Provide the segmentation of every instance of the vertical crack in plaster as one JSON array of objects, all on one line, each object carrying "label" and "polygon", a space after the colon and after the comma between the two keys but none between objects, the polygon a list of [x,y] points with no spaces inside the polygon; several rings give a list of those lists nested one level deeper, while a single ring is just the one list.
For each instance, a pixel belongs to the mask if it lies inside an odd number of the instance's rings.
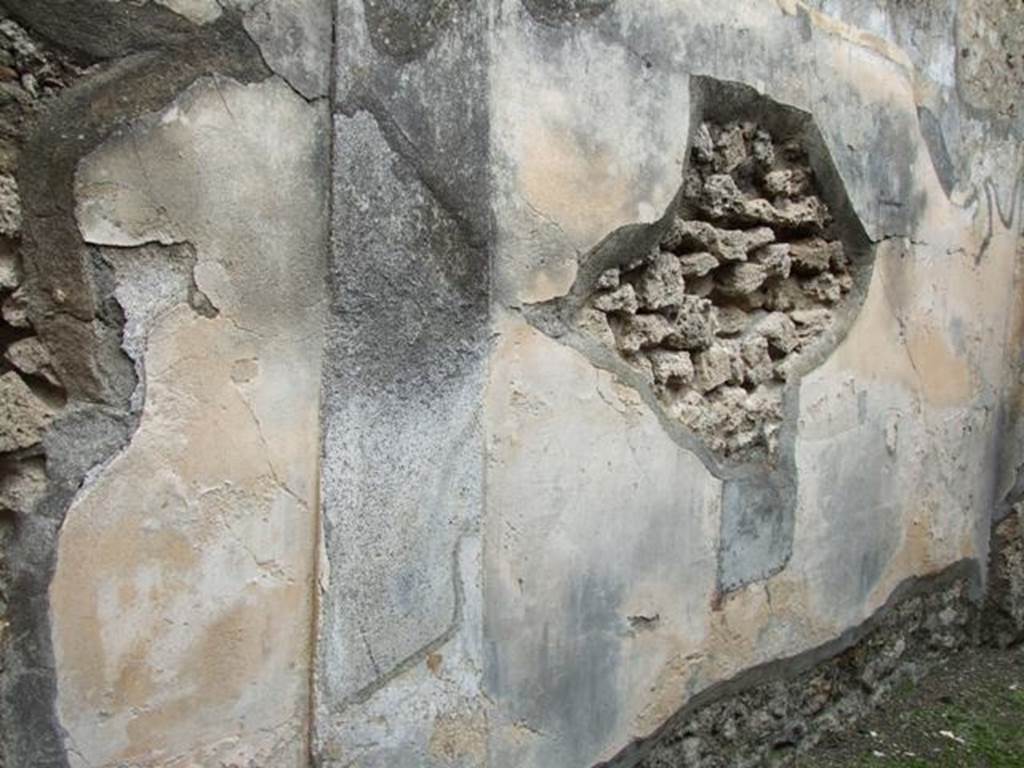
[{"label": "vertical crack in plaster", "polygon": [[251,418],[259,439],[263,448],[266,459],[266,465],[275,483],[290,496],[304,509],[309,509],[309,504],[284,481],[279,475],[272,458],[273,454],[271,447],[265,436],[261,422],[252,405],[236,385],[236,394]]},{"label": "vertical crack in plaster", "polygon": [[[320,430],[318,450],[316,455],[317,467],[316,482],[314,486],[314,554],[312,576],[312,613],[310,619],[310,635],[307,684],[308,688],[307,710],[308,714],[305,731],[307,747],[307,763],[310,768],[317,767],[316,740],[318,723],[317,690],[318,679],[317,664],[322,627],[323,594],[330,584],[329,563],[325,537],[323,500],[324,420],[324,388],[322,380],[318,392],[317,423]],[[328,129],[327,167],[324,171],[328,178],[326,219],[328,251],[330,251],[335,213],[335,187],[333,183],[333,173],[336,166],[337,138],[333,120],[336,108],[338,68],[338,0],[323,0],[329,4],[330,21],[328,63],[325,98],[329,112]],[[326,337],[321,343],[322,349],[326,350]],[[325,307],[330,305],[325,296]]]}]

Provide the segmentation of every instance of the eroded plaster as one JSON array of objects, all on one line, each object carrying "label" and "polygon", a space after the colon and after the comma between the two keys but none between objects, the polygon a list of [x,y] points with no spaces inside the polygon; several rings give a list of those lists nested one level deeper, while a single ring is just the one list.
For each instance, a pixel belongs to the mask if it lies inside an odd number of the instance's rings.
[{"label": "eroded plaster", "polygon": [[[166,110],[127,126],[81,163],[76,180],[79,229],[111,265],[127,320],[125,345],[139,372],[140,423],[130,443],[82,488],[64,522],[50,601],[59,678],[58,706],[74,765],[168,765],[175,760],[252,762],[285,766],[305,764],[316,524],[326,196],[320,171],[326,159],[326,112],[300,99],[278,79],[247,87],[220,77],[197,82]],[[153,257],[153,243],[178,243]]]},{"label": "eroded plaster", "polygon": [[[487,3],[293,0],[85,4],[99,15],[42,13],[38,4],[9,0],[20,16],[99,62],[54,108],[59,119],[35,135],[23,176],[26,268],[3,260],[4,320],[14,329],[40,325],[38,346],[7,346],[3,364],[68,386],[68,408],[35,424],[25,482],[56,478],[38,515],[19,516],[17,573],[39,564],[32,641],[5,702],[32,685],[31,724],[57,717],[57,746],[18,724],[6,740],[45,765],[174,767],[195,764],[302,766],[633,766],[641,754],[678,756],[658,739],[708,697],[736,693],[768,665],[787,684],[882,626],[917,641],[928,620],[961,643],[987,554],[992,510],[1006,507],[1018,480],[1005,433],[1021,404],[1011,389],[1024,314],[1016,294],[1022,207],[1021,125],[992,36],[1004,20],[988,1],[924,15],[905,3],[874,8],[856,0],[708,3],[517,0]],[[607,303],[618,288],[603,255],[641,245],[673,221],[685,166],[703,122],[718,140],[730,121],[765,117],[710,115],[716,84],[733,83],[815,125],[818,181],[837,194],[827,206],[858,226],[857,255],[871,254],[847,284],[829,255],[839,318],[814,338],[771,421],[778,444],[732,454],[665,412],[657,389],[686,379],[686,365],[633,372],[614,333],[587,338],[566,308]],[[908,585],[929,592],[935,615],[908,629],[885,624],[907,616]],[[664,275],[626,277],[649,304]],[[72,150],[74,115],[81,115],[84,160]],[[46,604],[47,559],[56,541],[57,566]],[[0,500],[22,499],[26,486],[2,483]],[[999,65],[990,94],[978,74]],[[74,208],[77,227],[59,228]]]}]

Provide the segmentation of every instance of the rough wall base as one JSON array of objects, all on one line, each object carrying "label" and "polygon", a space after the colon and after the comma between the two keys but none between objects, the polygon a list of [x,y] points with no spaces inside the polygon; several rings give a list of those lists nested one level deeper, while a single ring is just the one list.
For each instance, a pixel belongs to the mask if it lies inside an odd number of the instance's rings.
[{"label": "rough wall base", "polygon": [[982,622],[983,637],[986,642],[1001,647],[1008,647],[1024,640],[1024,506],[1017,504],[1011,513],[993,527],[986,597],[983,609]]},{"label": "rough wall base", "polygon": [[872,618],[833,641],[800,655],[749,670],[697,696],[652,736],[635,744],[604,765],[608,768],[665,768],[672,767],[715,768],[791,764],[795,756],[817,744],[825,736],[849,730],[852,723],[873,709],[902,682],[917,679],[944,656],[967,647],[977,638],[977,606],[973,596],[978,578],[976,562],[962,561],[936,575],[906,582]]}]

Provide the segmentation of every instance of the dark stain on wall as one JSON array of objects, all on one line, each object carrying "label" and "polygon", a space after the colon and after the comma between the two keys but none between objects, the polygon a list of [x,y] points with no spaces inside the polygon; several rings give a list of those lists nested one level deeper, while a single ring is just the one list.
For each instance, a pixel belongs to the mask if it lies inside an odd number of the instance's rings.
[{"label": "dark stain on wall", "polygon": [[522,0],[523,5],[534,20],[547,25],[558,25],[567,24],[594,19],[598,17],[615,4],[615,0]]}]

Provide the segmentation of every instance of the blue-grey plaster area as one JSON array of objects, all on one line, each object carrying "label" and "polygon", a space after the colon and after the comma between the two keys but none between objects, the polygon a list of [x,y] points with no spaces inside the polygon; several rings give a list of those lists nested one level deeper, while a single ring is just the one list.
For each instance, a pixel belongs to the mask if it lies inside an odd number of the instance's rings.
[{"label": "blue-grey plaster area", "polygon": [[464,3],[342,2],[337,6],[338,26],[353,33],[338,37],[334,101],[333,217],[329,312],[323,388],[322,518],[324,555],[316,661],[314,747],[323,765],[334,765],[332,747],[347,708],[368,702],[384,685],[422,661],[454,636],[463,618],[464,597],[457,569],[459,542],[478,528],[482,493],[483,451],[480,415],[488,331],[487,119],[481,10]]},{"label": "blue-grey plaster area", "polygon": [[[427,642],[446,633],[458,611],[449,566],[458,537],[471,524],[480,492],[478,475],[466,469],[479,464],[477,401],[480,387],[486,257],[467,243],[457,221],[441,206],[406,163],[389,148],[371,114],[359,111],[353,118],[337,117],[334,128],[343,139],[335,153],[335,245],[332,265],[333,291],[324,392],[323,532],[329,567],[328,587],[322,600],[321,678],[329,701],[345,701],[374,684]],[[328,638],[349,637],[356,644],[340,646]]]},{"label": "blue-grey plaster area", "polygon": [[552,25],[569,24],[590,20],[599,16],[614,4],[615,0],[524,0],[523,5],[530,15],[539,23]]},{"label": "blue-grey plaster area", "polygon": [[776,486],[777,478],[770,474],[733,479],[723,483],[718,581],[720,590],[728,592],[767,578],[776,573],[788,562],[792,549],[795,505],[791,488],[781,489]]},{"label": "blue-grey plaster area", "polygon": [[[620,713],[614,676],[621,663],[619,637],[631,630],[617,610],[627,586],[619,573],[583,573],[559,592],[558,612],[565,620],[560,626],[537,626],[532,638],[536,679],[548,682],[540,686],[522,675],[522,658],[497,651],[491,656],[487,685],[492,695],[511,704],[507,716],[514,721],[556,731],[561,742],[553,759],[570,763],[617,724]],[[531,584],[525,590],[537,595],[543,585]],[[510,631],[496,623],[489,626],[493,632]],[[510,762],[515,759],[511,754],[499,762]]]}]

